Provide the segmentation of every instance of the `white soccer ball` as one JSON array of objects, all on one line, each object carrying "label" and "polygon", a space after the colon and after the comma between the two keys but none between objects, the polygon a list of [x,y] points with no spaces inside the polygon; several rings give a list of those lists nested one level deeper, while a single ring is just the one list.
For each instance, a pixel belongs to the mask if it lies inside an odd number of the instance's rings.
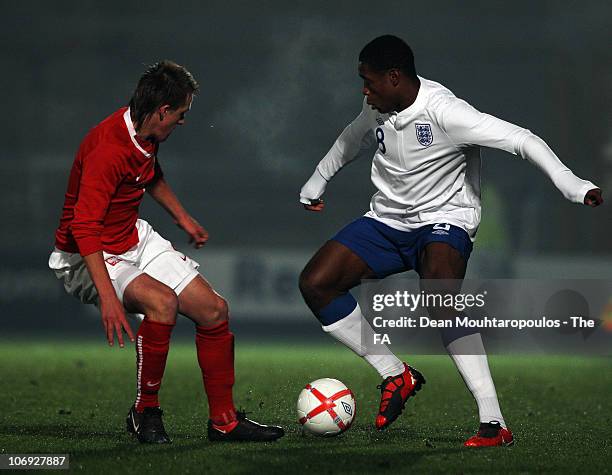
[{"label": "white soccer ball", "polygon": [[298,420],[305,432],[324,437],[335,436],[347,430],[351,425],[354,419],[356,411],[356,403],[353,393],[339,379],[323,378],[314,381],[307,385],[301,392],[298,398],[297,405]]}]

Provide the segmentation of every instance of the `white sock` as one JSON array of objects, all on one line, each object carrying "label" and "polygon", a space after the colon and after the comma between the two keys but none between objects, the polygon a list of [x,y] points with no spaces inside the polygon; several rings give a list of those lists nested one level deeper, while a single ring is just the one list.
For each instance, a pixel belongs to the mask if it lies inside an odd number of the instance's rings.
[{"label": "white sock", "polygon": [[384,378],[401,374],[404,370],[404,365],[389,349],[386,345],[376,344],[375,351],[366,344],[374,341],[374,332],[370,325],[362,314],[358,303],[356,307],[348,316],[328,326],[322,326],[323,330],[352,350],[367,361]]},{"label": "white sock", "polygon": [[453,341],[447,346],[447,350],[457,367],[466,385],[474,397],[478,406],[480,422],[486,423],[495,421],[499,422],[502,427],[506,427],[499,404],[494,384],[491,375],[485,350],[482,341],[481,335],[477,333],[465,336]]}]

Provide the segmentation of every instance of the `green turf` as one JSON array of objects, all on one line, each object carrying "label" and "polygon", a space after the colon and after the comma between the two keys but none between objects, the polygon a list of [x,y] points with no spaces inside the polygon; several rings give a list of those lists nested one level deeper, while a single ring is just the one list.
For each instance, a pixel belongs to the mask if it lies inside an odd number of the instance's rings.
[{"label": "green turf", "polygon": [[[160,447],[141,446],[124,432],[124,418],[134,395],[134,351],[105,348],[102,344],[42,343],[11,343],[0,346],[0,405],[0,450],[4,453],[70,453],[72,469],[96,473],[280,473],[499,473],[607,473],[611,470],[612,364],[609,359],[554,357],[491,357],[491,364],[503,409],[517,440],[515,447],[472,450],[462,448],[462,442],[477,428],[476,407],[447,356],[420,356],[409,360],[425,374],[428,382],[396,423],[383,434],[372,429],[378,398],[378,376],[363,362],[343,348],[335,346],[309,348],[304,346],[241,345],[237,349],[235,401],[251,411],[250,418],[284,425],[289,434],[275,444],[210,444],[205,437],[206,406],[193,346],[185,343],[172,346],[161,396],[166,426],[175,443]],[[340,437],[325,439],[302,436],[295,420],[295,400],[303,384],[320,377],[335,377],[344,381],[355,393],[358,406],[357,420],[351,429]]]}]

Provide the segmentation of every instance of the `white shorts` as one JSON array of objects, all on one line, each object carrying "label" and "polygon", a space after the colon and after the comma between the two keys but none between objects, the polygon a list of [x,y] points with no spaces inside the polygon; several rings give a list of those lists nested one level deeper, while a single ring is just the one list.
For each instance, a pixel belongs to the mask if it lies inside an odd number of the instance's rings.
[{"label": "white shorts", "polygon": [[[113,286],[120,301],[123,302],[123,296],[126,288],[135,278],[144,273],[172,288],[178,296],[185,288],[198,274],[199,264],[187,256],[174,249],[171,243],[162,237],[145,221],[139,219],[136,223],[139,239],[138,244],[122,254],[116,255],[103,252],[105,263]],[[70,253],[55,249],[49,259],[49,266],[55,273],[58,279],[62,280],[67,293],[88,304],[98,304],[98,298],[97,291],[90,277],[83,259],[79,253]]]}]

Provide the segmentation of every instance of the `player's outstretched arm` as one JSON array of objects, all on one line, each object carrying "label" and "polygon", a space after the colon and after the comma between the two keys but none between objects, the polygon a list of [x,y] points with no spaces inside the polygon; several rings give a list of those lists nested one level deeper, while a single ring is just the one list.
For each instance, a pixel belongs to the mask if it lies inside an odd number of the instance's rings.
[{"label": "player's outstretched arm", "polygon": [[83,257],[86,266],[98,293],[99,299],[99,306],[102,320],[109,345],[113,347],[114,341],[114,336],[116,333],[120,348],[124,348],[123,330],[127,334],[131,342],[135,341],[133,332],[126,319],[124,307],[117,297],[104,262],[102,251],[98,251]]},{"label": "player's outstretched arm", "polygon": [[184,230],[189,237],[189,243],[194,245],[194,247],[199,248],[205,245],[209,236],[207,231],[186,211],[178,198],[169,185],[162,176],[146,189],[152,197],[172,216],[177,226]]},{"label": "player's outstretched arm", "polygon": [[466,102],[455,97],[450,97],[438,104],[437,118],[441,126],[447,134],[457,145],[474,144],[503,150],[522,157],[533,164],[546,174],[563,195],[567,199],[575,203],[597,206],[603,202],[600,189],[591,182],[578,177],[565,165],[542,139],[529,130],[477,110]]},{"label": "player's outstretched arm", "polygon": [[531,133],[530,132],[520,144],[517,151],[521,156],[529,161],[539,168],[545,173],[564,196],[567,199],[575,203],[584,204],[595,207],[603,203],[600,189],[590,181],[584,180],[576,176],[556,155],[541,138]]}]

